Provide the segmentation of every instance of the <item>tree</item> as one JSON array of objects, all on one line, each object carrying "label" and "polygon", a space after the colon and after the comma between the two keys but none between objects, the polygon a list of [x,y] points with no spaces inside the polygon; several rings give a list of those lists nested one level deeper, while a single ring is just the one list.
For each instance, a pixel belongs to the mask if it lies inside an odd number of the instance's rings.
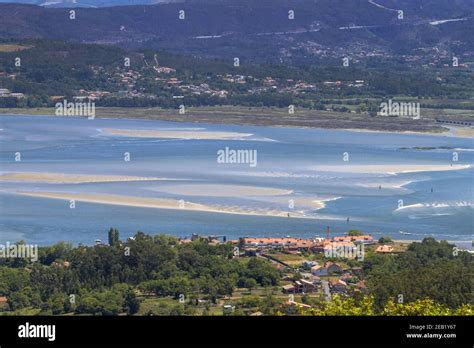
[{"label": "tree", "polygon": [[64,313],[65,309],[65,305],[68,300],[67,296],[64,294],[57,292],[50,297],[49,302],[50,303],[48,303],[53,315],[58,315]]},{"label": "tree", "polygon": [[447,306],[437,303],[431,299],[427,299],[417,300],[412,302],[406,303],[395,303],[393,299],[389,299],[382,313],[383,315],[396,316],[436,316],[451,315],[451,310]]},{"label": "tree", "polygon": [[108,234],[108,242],[110,246],[114,246],[118,244],[119,240],[119,233],[118,229],[110,228]]},{"label": "tree", "polygon": [[356,229],[353,229],[348,232],[348,236],[360,236],[365,234],[361,231]]},{"label": "tree", "polygon": [[126,294],[125,300],[124,304],[128,314],[131,315],[135,314],[139,311],[140,307],[140,302],[139,300],[132,289],[129,289]]},{"label": "tree", "polygon": [[368,292],[375,296],[376,305],[380,310],[390,298],[395,298],[402,294],[405,302],[412,302],[428,298],[453,309],[473,301],[473,289],[472,276],[474,269],[473,256],[466,252],[453,252],[454,246],[446,242],[438,242],[431,238],[427,238],[420,243],[415,242],[411,244],[406,252],[398,255],[369,255],[364,261],[363,269],[366,274],[366,281]]},{"label": "tree", "polygon": [[11,294],[8,298],[8,303],[11,309],[11,310],[15,310],[27,307],[30,305],[30,301],[27,295],[24,291],[19,291]]},{"label": "tree", "polygon": [[244,283],[244,287],[248,289],[251,293],[251,290],[257,287],[257,283],[255,279],[251,278],[247,278]]},{"label": "tree", "polygon": [[378,243],[382,244],[391,243],[393,242],[392,238],[389,236],[385,236],[381,237],[378,241]]},{"label": "tree", "polygon": [[369,316],[374,315],[374,301],[373,297],[368,296],[364,297],[361,301],[357,301],[353,298],[342,298],[338,295],[334,295],[331,302],[322,302],[319,306],[308,309],[301,308],[299,309],[300,313],[304,315],[306,314],[320,316]]}]

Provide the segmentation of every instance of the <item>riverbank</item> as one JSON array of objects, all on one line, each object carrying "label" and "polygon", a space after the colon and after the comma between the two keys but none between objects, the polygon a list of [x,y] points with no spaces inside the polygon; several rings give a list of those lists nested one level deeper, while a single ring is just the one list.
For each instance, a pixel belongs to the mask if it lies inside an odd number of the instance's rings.
[{"label": "riverbank", "polygon": [[[411,118],[393,117],[371,117],[366,114],[304,109],[296,109],[294,114],[289,114],[287,108],[263,107],[218,106],[214,107],[188,107],[183,115],[178,110],[155,108],[134,108],[96,107],[96,118],[159,120],[164,121],[196,123],[244,125],[275,127],[288,127],[334,129],[358,131],[370,131],[403,133],[466,137],[474,137],[474,130],[470,127],[445,126],[436,122],[436,117],[442,114],[444,118],[457,117],[457,115],[429,109],[426,115],[417,120]],[[55,116],[55,108],[8,108],[0,110],[0,115],[40,115]]]}]

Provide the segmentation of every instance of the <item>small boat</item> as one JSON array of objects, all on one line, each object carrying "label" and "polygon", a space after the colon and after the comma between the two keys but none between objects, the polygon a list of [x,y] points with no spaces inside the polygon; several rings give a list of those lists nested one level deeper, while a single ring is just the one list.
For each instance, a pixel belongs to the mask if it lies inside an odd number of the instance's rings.
[{"label": "small boat", "polygon": [[406,232],[399,230],[399,233],[405,235],[411,235],[411,233],[407,232]]}]

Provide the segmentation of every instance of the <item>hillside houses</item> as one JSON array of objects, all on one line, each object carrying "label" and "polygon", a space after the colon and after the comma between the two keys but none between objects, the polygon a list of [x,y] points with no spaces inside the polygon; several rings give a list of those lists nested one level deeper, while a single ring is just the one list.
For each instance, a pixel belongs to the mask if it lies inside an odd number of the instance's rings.
[{"label": "hillside houses", "polygon": [[296,238],[285,237],[287,238],[242,238],[244,247],[248,248],[269,249],[279,248],[283,250],[291,251],[304,250],[308,251],[313,249],[318,245],[318,241]]},{"label": "hillside houses", "polygon": [[157,71],[158,73],[169,74],[177,72],[175,71],[177,70],[169,67],[154,67],[155,71]]},{"label": "hillside houses", "polygon": [[312,267],[311,268],[311,274],[314,276],[319,276],[317,277],[323,276],[327,276],[341,273],[343,270],[340,264],[334,262],[328,261],[322,266],[320,265],[316,265]]},{"label": "hillside houses", "polygon": [[334,242],[345,242],[360,243],[368,245],[375,243],[374,239],[372,236],[368,235],[361,235],[359,236],[337,236],[332,238],[333,243]]},{"label": "hillside houses", "polygon": [[[264,257],[271,261],[274,266],[289,273],[283,279],[281,290],[284,294],[308,294],[312,293],[327,294],[337,294],[350,297],[354,292],[364,292],[366,288],[363,269],[347,261],[351,260],[362,261],[366,248],[375,243],[374,238],[369,235],[343,235],[330,238],[316,238],[306,239],[290,237],[240,238],[238,243],[246,255],[259,256]],[[379,245],[370,248],[370,250],[381,252],[392,252],[393,248],[389,246]],[[339,253],[342,249],[343,253]]]},{"label": "hillside houses", "polygon": [[285,285],[282,287],[283,293],[289,294],[294,293],[292,294],[309,293],[316,292],[318,289],[318,283],[315,283],[311,281],[303,279],[299,279],[301,280],[297,280],[292,284]]},{"label": "hillside houses", "polygon": [[12,93],[9,89],[1,88],[0,89],[0,97],[7,97],[21,99],[25,98],[25,95],[22,93]]},{"label": "hillside houses", "polygon": [[276,249],[290,253],[301,252],[323,253],[327,258],[343,258],[352,259],[363,256],[363,246],[373,244],[374,240],[372,236],[368,235],[362,235],[360,236],[337,236],[330,239],[319,238],[309,239],[305,239],[289,237],[277,238],[241,238],[241,243],[244,249],[254,249],[258,251],[266,251]]},{"label": "hillside houses", "polygon": [[329,274],[327,268],[324,267],[320,265],[316,265],[316,266],[311,267],[311,274],[314,276],[319,276],[317,277],[324,276],[328,276]]},{"label": "hillside houses", "polygon": [[348,290],[348,284],[342,280],[340,279],[335,279],[329,281],[330,288],[333,293],[346,294]]}]

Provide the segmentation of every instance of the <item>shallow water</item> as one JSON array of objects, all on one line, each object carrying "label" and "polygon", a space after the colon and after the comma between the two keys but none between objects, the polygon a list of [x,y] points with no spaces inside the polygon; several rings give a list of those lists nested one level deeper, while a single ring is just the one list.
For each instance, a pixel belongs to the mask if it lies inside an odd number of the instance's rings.
[{"label": "shallow water", "polygon": [[[68,184],[0,182],[0,243],[22,239],[30,243],[48,244],[61,240],[77,243],[92,244],[96,238],[106,240],[108,229],[113,226],[120,230],[122,239],[138,231],[188,236],[193,233],[226,235],[229,240],[244,236],[324,236],[328,225],[332,234],[341,234],[350,229],[361,229],[376,236],[390,235],[395,239],[421,239],[426,236],[455,241],[471,241],[473,237],[473,168],[447,171],[429,171],[401,174],[350,172],[350,166],[368,165],[368,172],[376,166],[397,166],[401,170],[412,165],[473,165],[474,159],[472,139],[435,136],[309,129],[191,124],[151,121],[12,116],[1,116],[0,121],[0,171],[5,172],[43,172],[102,175],[148,176],[180,180]],[[242,215],[189,211],[182,209],[158,209],[76,202],[76,209],[70,209],[68,201],[17,195],[16,191],[87,193],[174,199],[265,214],[274,211],[303,216],[307,218]],[[227,140],[164,139],[114,136],[102,131],[107,128],[122,129],[162,129],[251,133],[252,137]],[[257,151],[258,165],[217,163],[217,151],[227,148]],[[269,191],[252,191],[248,186],[289,190],[292,194],[273,194]],[[317,170],[322,166],[335,166],[337,171]],[[326,200],[324,208],[319,209],[315,201]],[[436,147],[436,150],[417,150],[412,147]],[[453,151],[458,153],[458,162],[452,162]],[[16,152],[21,152],[21,162],[15,162]],[[125,152],[130,153],[130,162],[123,161]],[[290,207],[289,200],[294,201],[294,208]],[[344,162],[344,152],[350,157]],[[341,166],[347,166],[347,171],[341,171]]]}]

